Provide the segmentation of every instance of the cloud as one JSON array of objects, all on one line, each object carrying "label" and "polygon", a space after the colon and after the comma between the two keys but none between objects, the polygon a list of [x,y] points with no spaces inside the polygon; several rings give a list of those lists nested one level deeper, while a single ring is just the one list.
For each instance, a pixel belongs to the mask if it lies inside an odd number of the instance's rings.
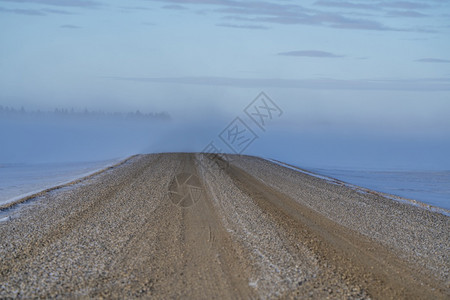
[{"label": "cloud", "polygon": [[238,20],[247,22],[270,23],[289,25],[304,25],[323,26],[344,29],[377,30],[382,31],[392,30],[393,31],[417,31],[411,30],[398,29],[387,26],[377,21],[373,21],[368,19],[359,19],[349,18],[338,12],[330,12],[307,8],[291,2],[281,2],[276,3],[264,1],[247,1],[225,0],[152,0],[156,2],[161,2],[188,5],[208,5],[216,9],[210,10],[202,10],[203,13],[209,13],[213,12],[218,13],[225,14],[224,18],[230,20]]},{"label": "cloud", "polygon": [[0,12],[7,13],[19,14],[23,15],[34,16],[41,16],[46,15],[45,13],[39,10],[31,9],[15,9],[1,8],[0,6]]},{"label": "cloud", "polygon": [[65,25],[61,25],[60,28],[69,29],[80,29],[81,27],[74,25],[67,24]]},{"label": "cloud", "polygon": [[260,21],[276,23],[281,24],[300,24],[307,25],[324,26],[342,29],[372,30],[385,31],[402,31],[402,30],[386,26],[376,21],[372,21],[364,19],[358,19],[348,18],[338,14],[330,13],[319,13],[298,17],[300,16],[285,18],[281,17],[265,18],[258,18],[254,21]]},{"label": "cloud", "polygon": [[336,58],[345,57],[342,55],[337,55],[329,52],[314,50],[301,50],[297,51],[293,51],[285,52],[278,53],[278,55],[285,56],[290,56],[305,57],[309,57],[328,58]]},{"label": "cloud", "polygon": [[15,9],[1,8],[0,6],[0,12],[18,14],[32,16],[44,16],[50,14],[55,14],[72,15],[72,13],[65,11],[61,10],[47,9],[40,9],[42,10],[36,9]]},{"label": "cloud", "polygon": [[376,5],[370,4],[357,3],[342,1],[316,1],[313,5],[330,7],[343,8],[362,9],[379,9]]},{"label": "cloud", "polygon": [[151,10],[151,9],[147,7],[137,6],[122,6],[119,8],[126,10],[140,10],[147,11]]},{"label": "cloud", "polygon": [[54,6],[75,7],[80,7],[91,8],[101,6],[99,2],[91,0],[0,0],[0,2],[21,3],[41,4]]},{"label": "cloud", "polygon": [[271,78],[242,78],[220,77],[211,77],[207,76],[205,77],[111,77],[104,77],[109,79],[134,82],[151,83],[178,84],[216,86],[228,86],[240,88],[291,88],[329,90],[388,90],[411,91],[450,91],[450,78],[428,78],[401,80],[387,79],[375,79],[345,80],[324,78],[314,79],[293,79]]},{"label": "cloud", "polygon": [[380,3],[380,6],[385,7],[395,8],[406,9],[425,9],[430,8],[432,7],[428,4],[421,3],[417,2],[401,1],[388,1]]},{"label": "cloud", "polygon": [[69,15],[73,15],[73,13],[67,11],[54,9],[43,9],[40,11],[43,11],[49,13],[58,14]]},{"label": "cloud", "polygon": [[344,29],[369,30],[388,31],[406,31],[408,30],[399,29],[386,26],[378,22],[364,19],[358,19],[348,18],[338,14],[330,13],[321,13],[319,14],[307,14],[285,17],[287,16],[251,17],[233,16],[225,18],[231,20],[236,20],[248,22],[273,23],[287,25],[300,25],[323,26]]},{"label": "cloud", "polygon": [[450,63],[450,60],[445,59],[431,58],[423,58],[421,59],[414,60],[417,62],[430,63]]},{"label": "cloud", "polygon": [[181,5],[177,5],[176,4],[172,5],[166,5],[161,8],[167,9],[176,10],[186,10],[187,8]]},{"label": "cloud", "polygon": [[431,7],[430,5],[422,3],[406,1],[384,1],[372,2],[372,4],[361,3],[357,3],[348,1],[329,1],[322,0],[314,2],[314,5],[319,6],[339,8],[357,9],[370,10],[380,10],[384,8],[388,8],[409,9],[407,10],[416,9],[426,9]]},{"label": "cloud", "polygon": [[392,17],[411,17],[415,18],[422,17],[427,17],[428,15],[414,11],[413,11],[407,10],[409,11],[391,11],[387,12],[387,16]]},{"label": "cloud", "polygon": [[269,29],[269,27],[258,25],[244,25],[225,23],[218,23],[220,24],[216,24],[216,26],[223,27],[233,28],[240,29],[253,29],[262,30]]}]

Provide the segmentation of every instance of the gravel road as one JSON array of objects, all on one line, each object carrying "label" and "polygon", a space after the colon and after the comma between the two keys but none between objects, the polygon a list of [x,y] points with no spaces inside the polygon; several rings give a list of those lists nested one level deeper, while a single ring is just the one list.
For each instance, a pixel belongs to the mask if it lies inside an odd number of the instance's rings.
[{"label": "gravel road", "polygon": [[377,193],[366,193],[305,174],[256,157],[242,156],[213,157],[201,154],[171,153],[134,156],[121,164],[79,181],[47,191],[11,208],[0,210],[0,298],[107,298],[118,299],[139,297],[157,299],[276,299],[280,298],[343,299],[450,299],[450,217],[445,215],[391,200]]}]

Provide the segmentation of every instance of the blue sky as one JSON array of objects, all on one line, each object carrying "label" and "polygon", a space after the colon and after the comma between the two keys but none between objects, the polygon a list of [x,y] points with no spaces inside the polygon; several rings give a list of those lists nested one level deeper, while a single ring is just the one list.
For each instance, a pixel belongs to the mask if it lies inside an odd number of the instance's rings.
[{"label": "blue sky", "polygon": [[288,1],[188,0],[151,1],[147,0],[110,1],[90,0],[0,0],[0,104],[31,109],[84,108],[111,111],[167,111],[177,120],[192,124],[205,119],[228,120],[237,115],[260,91],[264,91],[282,107],[285,113],[276,130],[300,132],[321,132],[325,123],[342,133],[415,139],[420,140],[449,141],[450,132],[450,2],[437,0],[417,1]]}]

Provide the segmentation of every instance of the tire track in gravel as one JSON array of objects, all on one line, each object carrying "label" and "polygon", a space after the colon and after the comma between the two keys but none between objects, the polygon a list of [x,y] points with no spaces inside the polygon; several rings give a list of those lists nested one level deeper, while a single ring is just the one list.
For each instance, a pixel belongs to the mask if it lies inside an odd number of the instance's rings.
[{"label": "tire track in gravel", "polygon": [[[184,291],[190,292],[181,296],[186,297],[200,299],[210,299],[219,296],[226,299],[247,298],[253,294],[246,281],[245,273],[242,267],[244,262],[239,256],[240,250],[237,245],[233,245],[228,232],[224,228],[210,199],[203,188],[203,192],[200,200],[191,208],[182,210],[182,241],[183,265],[182,274],[183,272]],[[199,175],[194,162],[195,157],[193,153],[188,155],[183,155],[181,165],[181,172]]]},{"label": "tire track in gravel", "polygon": [[234,243],[241,245],[247,261],[246,269],[250,273],[247,279],[248,286],[262,299],[307,297],[311,298],[322,299],[330,296],[329,288],[339,297],[358,298],[365,295],[359,291],[354,291],[338,278],[334,278],[330,281],[322,280],[322,273],[312,252],[305,248],[301,241],[292,245],[287,244],[285,232],[268,218],[263,210],[256,205],[251,198],[244,194],[233,182],[229,176],[218,168],[210,167],[212,164],[203,161],[207,156],[199,155],[202,167],[206,165],[211,168],[202,170],[202,176],[207,184],[209,196],[227,229],[231,234]]},{"label": "tire track in gravel", "polygon": [[[187,209],[179,207],[172,203],[167,195],[148,216],[143,225],[144,230],[139,231],[126,248],[128,252],[120,258],[120,262],[114,265],[115,269],[121,270],[125,274],[134,274],[146,279],[140,282],[134,278],[131,285],[118,289],[112,283],[108,288],[102,287],[103,291],[100,295],[108,297],[126,292],[127,296],[149,296],[160,299],[175,298],[210,299],[219,296],[225,299],[247,298],[251,295],[243,279],[242,269],[238,261],[228,237],[228,233],[224,230],[204,193],[201,199],[193,206]],[[172,154],[172,160],[177,161],[179,165],[173,175],[181,173],[197,175],[192,154]],[[119,275],[118,280],[129,275]],[[95,292],[90,296],[99,296]]]},{"label": "tire track in gravel", "polygon": [[377,299],[446,299],[446,288],[427,278],[429,274],[423,273],[409,263],[401,259],[380,244],[336,223],[307,207],[302,205],[280,192],[264,184],[259,180],[236,166],[231,166],[227,172],[239,188],[252,198],[259,207],[287,232],[291,233],[291,243],[302,240],[318,257],[328,274],[337,274],[351,284],[358,286],[367,291],[369,295]]}]

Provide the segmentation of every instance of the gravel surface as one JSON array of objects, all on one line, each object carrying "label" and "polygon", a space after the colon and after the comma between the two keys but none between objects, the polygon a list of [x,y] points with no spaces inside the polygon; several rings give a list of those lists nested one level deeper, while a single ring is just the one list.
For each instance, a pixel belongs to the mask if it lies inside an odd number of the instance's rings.
[{"label": "gravel surface", "polygon": [[393,201],[375,193],[364,193],[298,172],[259,158],[244,156],[228,156],[233,161],[229,166],[222,158],[197,154],[173,153],[135,156],[123,163],[93,176],[41,194],[22,203],[0,212],[0,298],[126,298],[255,299],[291,298],[334,299],[448,299],[450,295],[449,275],[450,217]]},{"label": "gravel surface", "polygon": [[327,181],[285,168],[260,158],[245,156],[233,156],[233,160],[237,165],[256,177],[262,182],[284,193],[296,201],[314,210],[337,223],[354,230],[383,244],[398,255],[427,269],[441,280],[449,284],[450,258],[450,217],[418,207],[403,203],[394,201],[376,192],[360,192],[366,189],[357,190],[349,188],[342,184],[331,184]]}]

